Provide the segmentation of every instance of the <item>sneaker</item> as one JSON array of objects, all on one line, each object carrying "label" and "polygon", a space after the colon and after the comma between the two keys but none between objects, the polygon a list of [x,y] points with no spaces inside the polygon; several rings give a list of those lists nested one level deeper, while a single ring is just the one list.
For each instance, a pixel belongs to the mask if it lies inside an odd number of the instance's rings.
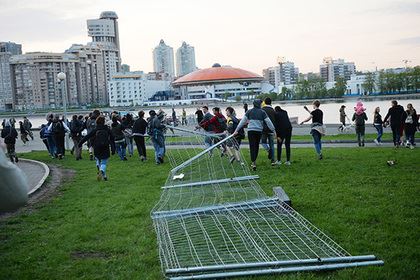
[{"label": "sneaker", "polygon": [[251,164],[251,169],[254,171],[256,171],[256,165],[255,164]]},{"label": "sneaker", "polygon": [[91,155],[88,157],[90,157],[90,161],[93,161],[94,159],[93,154],[89,154]]},{"label": "sneaker", "polygon": [[127,157],[122,157],[124,158],[121,160],[126,161],[128,160]]},{"label": "sneaker", "polygon": [[271,162],[271,166],[281,165],[282,164],[281,161],[274,161],[276,162]]},{"label": "sneaker", "polygon": [[322,160],[323,159],[323,155],[321,154],[319,154],[319,160]]},{"label": "sneaker", "polygon": [[[415,148],[414,145],[410,145],[410,148],[411,150]],[[16,161],[17,163],[17,159],[16,157]]]},{"label": "sneaker", "polygon": [[[19,161],[18,157],[16,155],[15,157],[15,162],[18,163]],[[413,148],[414,148],[414,147],[413,146]]]},{"label": "sneaker", "polygon": [[377,139],[374,139],[373,141],[378,147],[379,145],[379,143]]},{"label": "sneaker", "polygon": [[285,165],[289,165],[287,166],[291,165],[291,162],[290,161],[286,161],[285,164]]}]

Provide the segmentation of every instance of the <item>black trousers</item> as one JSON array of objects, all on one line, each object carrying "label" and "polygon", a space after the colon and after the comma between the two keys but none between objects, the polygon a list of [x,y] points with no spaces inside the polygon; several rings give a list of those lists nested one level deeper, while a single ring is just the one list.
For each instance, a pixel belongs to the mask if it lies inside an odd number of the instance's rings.
[{"label": "black trousers", "polygon": [[134,141],[135,141],[139,156],[143,156],[146,157],[146,151],[145,140],[143,136],[134,136]]},{"label": "black trousers", "polygon": [[283,142],[284,144],[286,149],[286,153],[287,161],[290,161],[291,153],[290,143],[291,143],[292,130],[289,130],[291,131],[287,131],[284,135],[282,135],[279,137],[283,140],[279,141],[277,139],[277,160],[280,161],[281,161],[282,149]]},{"label": "black trousers", "polygon": [[255,162],[258,156],[259,148],[260,141],[262,136],[262,132],[254,131],[248,131],[248,136],[250,151],[251,162]]},{"label": "black trousers", "polygon": [[54,140],[56,144],[57,150],[57,155],[65,155],[65,142],[64,140],[65,136],[63,135],[54,135]]}]

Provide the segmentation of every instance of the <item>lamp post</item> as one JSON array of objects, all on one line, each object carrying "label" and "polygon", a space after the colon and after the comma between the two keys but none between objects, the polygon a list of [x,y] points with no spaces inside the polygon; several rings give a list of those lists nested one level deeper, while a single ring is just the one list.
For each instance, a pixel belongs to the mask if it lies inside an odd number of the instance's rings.
[{"label": "lamp post", "polygon": [[[65,86],[66,74],[63,72],[61,72],[57,74],[57,78],[60,80],[61,86],[61,92],[63,103],[63,115],[65,124],[67,125],[67,94],[65,91]],[[69,146],[68,144],[68,140],[66,136],[65,138],[65,145],[67,150]]]}]

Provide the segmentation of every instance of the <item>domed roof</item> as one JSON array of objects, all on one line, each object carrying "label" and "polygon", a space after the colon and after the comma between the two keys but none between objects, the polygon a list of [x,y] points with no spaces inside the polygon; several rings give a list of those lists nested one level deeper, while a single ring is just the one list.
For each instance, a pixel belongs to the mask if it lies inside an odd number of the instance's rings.
[{"label": "domed roof", "polygon": [[172,85],[192,84],[208,82],[217,82],[233,80],[263,80],[263,77],[255,73],[238,68],[224,66],[220,66],[220,64],[214,64],[213,67],[195,71],[184,76],[174,81]]}]

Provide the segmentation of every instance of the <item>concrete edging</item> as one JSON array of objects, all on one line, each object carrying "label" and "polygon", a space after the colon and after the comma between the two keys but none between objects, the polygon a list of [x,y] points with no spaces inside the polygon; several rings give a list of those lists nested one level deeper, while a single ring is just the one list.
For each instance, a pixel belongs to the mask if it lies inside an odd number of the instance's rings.
[{"label": "concrete edging", "polygon": [[41,165],[42,166],[44,170],[44,174],[40,181],[39,181],[37,185],[28,192],[28,196],[29,196],[38,190],[43,184],[47,178],[50,172],[50,170],[48,166],[44,163],[39,161],[29,159],[25,159],[19,158],[19,161],[25,161]]}]

